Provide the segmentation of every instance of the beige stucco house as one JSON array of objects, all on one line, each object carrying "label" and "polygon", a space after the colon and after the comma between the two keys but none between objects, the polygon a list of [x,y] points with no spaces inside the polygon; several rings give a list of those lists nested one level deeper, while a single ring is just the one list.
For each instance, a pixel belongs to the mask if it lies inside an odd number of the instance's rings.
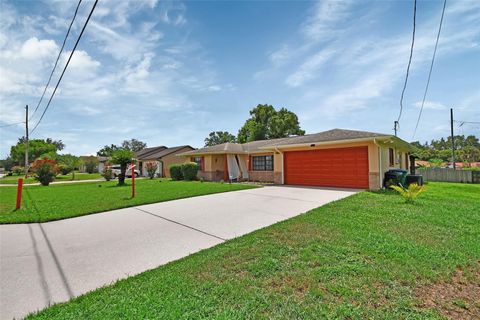
[{"label": "beige stucco house", "polygon": [[179,156],[198,163],[200,167],[198,177],[214,181],[225,180],[247,180],[280,184],[373,189],[378,189],[382,187],[384,173],[390,169],[395,168],[409,169],[409,153],[413,150],[410,144],[392,135],[360,131],[339,129],[334,129],[328,131],[300,136],[251,142],[242,144],[232,143],[226,143],[210,147],[179,153]]},{"label": "beige stucco house", "polygon": [[164,146],[153,147],[144,149],[136,152],[135,156],[138,162],[138,167],[142,176],[148,176],[146,168],[147,163],[151,162],[155,162],[157,164],[157,168],[156,175],[162,177],[170,177],[170,173],[168,169],[170,165],[175,164],[187,162],[189,160],[182,157],[177,157],[178,154],[194,150],[191,146],[185,145],[181,146],[173,147],[168,148]]}]

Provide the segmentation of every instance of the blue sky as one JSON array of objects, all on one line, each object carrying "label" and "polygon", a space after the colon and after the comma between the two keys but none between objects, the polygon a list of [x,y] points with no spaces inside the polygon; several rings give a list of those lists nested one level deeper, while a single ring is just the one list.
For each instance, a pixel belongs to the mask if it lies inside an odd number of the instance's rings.
[{"label": "blue sky", "polygon": [[[62,139],[66,144],[65,152],[81,155],[94,153],[104,145],[136,137],[151,146],[164,145],[171,146],[189,144],[199,148],[210,131],[225,130],[235,134],[248,117],[248,110],[260,103],[267,103],[294,111],[299,116],[301,127],[310,133],[336,128],[345,128],[390,133],[399,111],[399,101],[409,52],[412,27],[412,1],[238,1],[191,1],[187,2],[145,1],[100,1],[51,106],[33,137]],[[25,104],[35,107],[47,80],[77,1],[1,1],[0,21],[0,125],[23,121]],[[456,119],[480,122],[480,1],[448,1],[447,8],[429,92],[418,132],[413,140],[423,141],[449,135],[449,107],[454,106]],[[417,37],[399,134],[400,138],[411,141],[426,81],[442,7],[442,1],[419,1],[417,9]],[[4,157],[23,131],[22,125],[0,129],[1,141],[0,156]],[[64,55],[60,61],[64,63],[93,3],[87,0],[82,4]],[[480,126],[466,125],[456,129],[459,134],[480,134]],[[37,122],[39,111],[32,119],[32,125]]]}]

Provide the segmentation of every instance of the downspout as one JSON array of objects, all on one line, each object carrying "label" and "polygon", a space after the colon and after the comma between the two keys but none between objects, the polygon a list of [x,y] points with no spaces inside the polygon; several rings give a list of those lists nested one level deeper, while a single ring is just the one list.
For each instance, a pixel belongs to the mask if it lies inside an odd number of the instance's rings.
[{"label": "downspout", "polygon": [[275,147],[275,150],[281,154],[282,163],[281,166],[281,183],[283,186],[284,182],[284,156],[283,152],[282,152],[277,148],[279,147]]},{"label": "downspout", "polygon": [[377,142],[375,138],[373,140],[374,143],[378,148],[379,162],[378,160],[379,166],[379,187],[381,190],[383,186],[382,183],[382,178],[383,174],[382,169],[382,151],[381,147]]}]

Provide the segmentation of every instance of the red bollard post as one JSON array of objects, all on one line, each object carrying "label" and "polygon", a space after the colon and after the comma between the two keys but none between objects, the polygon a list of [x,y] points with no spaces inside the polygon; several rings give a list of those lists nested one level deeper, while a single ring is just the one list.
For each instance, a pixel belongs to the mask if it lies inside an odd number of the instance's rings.
[{"label": "red bollard post", "polygon": [[16,207],[17,210],[21,208],[22,193],[23,187],[23,180],[24,179],[20,178],[18,180],[17,190]]},{"label": "red bollard post", "polygon": [[133,161],[132,162],[131,170],[132,182],[132,198],[136,197],[135,196],[135,170],[134,172],[135,165]]}]

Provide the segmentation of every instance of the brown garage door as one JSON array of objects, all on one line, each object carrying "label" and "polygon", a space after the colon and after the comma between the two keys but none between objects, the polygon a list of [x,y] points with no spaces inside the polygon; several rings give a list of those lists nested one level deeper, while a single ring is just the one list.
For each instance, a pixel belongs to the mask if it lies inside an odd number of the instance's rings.
[{"label": "brown garage door", "polygon": [[368,169],[368,146],[364,147],[357,147],[299,151],[285,152],[284,157],[284,176],[286,184],[336,187],[359,188],[369,188]]}]

